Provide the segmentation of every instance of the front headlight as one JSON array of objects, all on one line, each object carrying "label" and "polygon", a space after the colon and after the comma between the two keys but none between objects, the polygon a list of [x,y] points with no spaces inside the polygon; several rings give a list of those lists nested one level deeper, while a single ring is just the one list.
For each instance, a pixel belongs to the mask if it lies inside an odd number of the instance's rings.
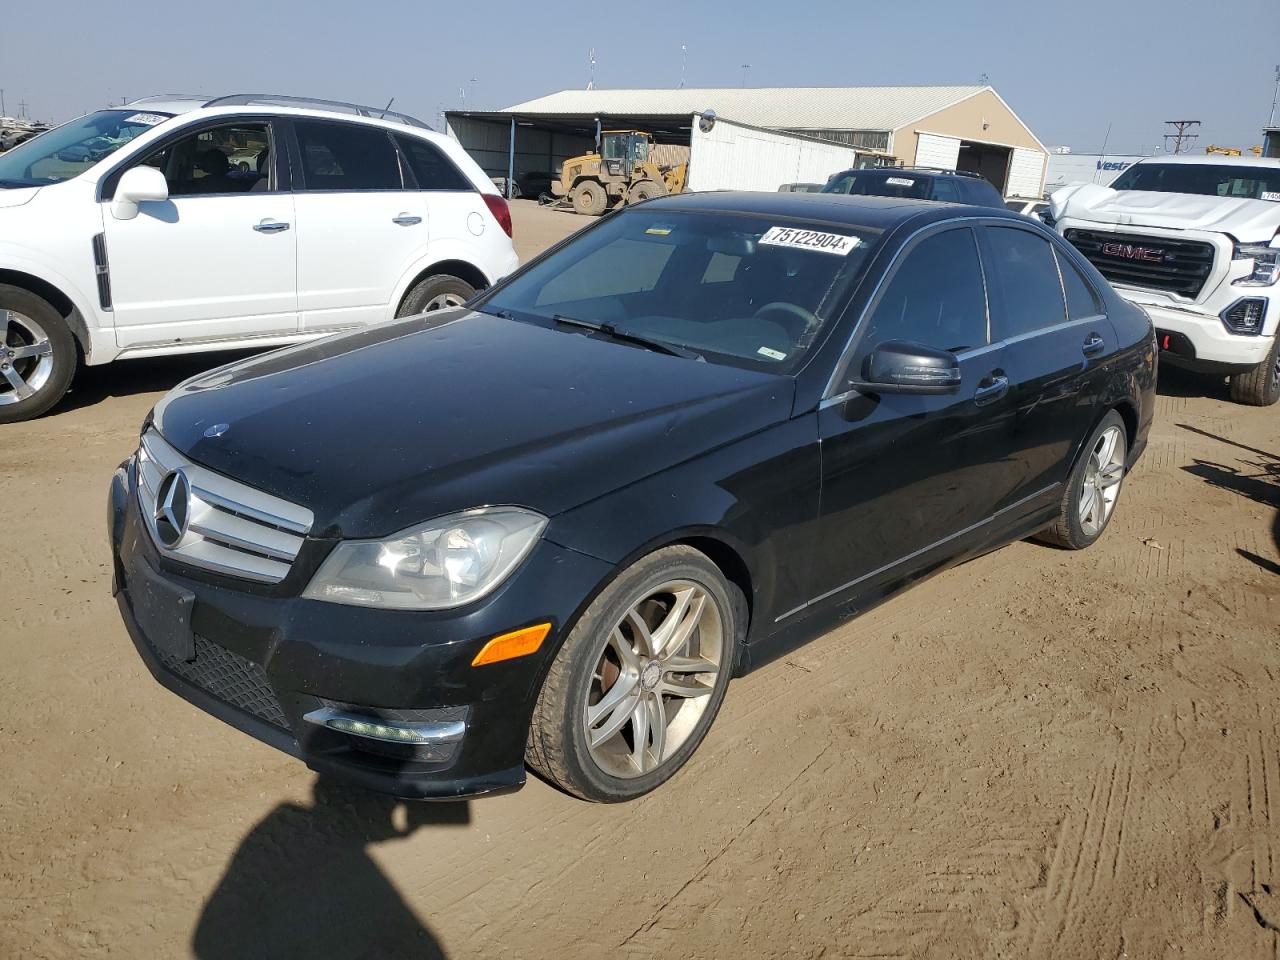
[{"label": "front headlight", "polygon": [[477,600],[498,587],[528,555],[546,526],[547,519],[538,513],[515,507],[484,507],[439,518],[384,539],[341,542],[325,560],[302,595],[306,598],[353,605],[410,610],[449,609]]},{"label": "front headlight", "polygon": [[1266,244],[1242,244],[1236,243],[1233,250],[1233,260],[1250,259],[1254,261],[1252,274],[1233,281],[1236,286],[1266,286],[1274,284],[1280,276],[1280,249]]}]

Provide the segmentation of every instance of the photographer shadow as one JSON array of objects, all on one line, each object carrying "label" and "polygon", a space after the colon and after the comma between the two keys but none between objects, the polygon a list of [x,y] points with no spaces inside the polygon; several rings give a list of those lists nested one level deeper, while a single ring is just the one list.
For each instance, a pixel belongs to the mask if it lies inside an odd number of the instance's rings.
[{"label": "photographer shadow", "polygon": [[444,960],[442,948],[370,855],[370,845],[406,838],[422,826],[464,826],[470,823],[469,805],[464,802],[436,803],[410,802],[317,780],[311,806],[289,803],[279,804],[245,836],[204,907],[192,937],[192,953],[202,960],[245,960],[252,957],[289,958],[404,958],[408,960]]}]

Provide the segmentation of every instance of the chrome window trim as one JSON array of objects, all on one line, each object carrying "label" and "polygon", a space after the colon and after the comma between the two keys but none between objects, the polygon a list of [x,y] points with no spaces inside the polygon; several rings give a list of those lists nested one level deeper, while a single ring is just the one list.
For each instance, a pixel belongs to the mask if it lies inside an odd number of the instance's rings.
[{"label": "chrome window trim", "polygon": [[775,619],[776,624],[812,606],[837,595],[865,581],[933,550],[980,528],[992,522],[1001,516],[1051,492],[1061,486],[1061,482],[1056,482],[1032,493],[1004,507],[987,517],[923,547],[819,595],[782,614]]}]

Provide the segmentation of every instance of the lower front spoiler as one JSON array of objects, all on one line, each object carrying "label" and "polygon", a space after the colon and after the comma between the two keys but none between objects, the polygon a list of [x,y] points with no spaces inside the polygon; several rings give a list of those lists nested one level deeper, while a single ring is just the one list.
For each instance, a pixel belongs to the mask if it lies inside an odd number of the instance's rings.
[{"label": "lower front spoiler", "polygon": [[118,590],[116,597],[122,618],[138,653],[156,680],[173,693],[242,732],[302,761],[318,774],[378,792],[405,799],[430,800],[449,800],[511,792],[522,787],[527,777],[523,765],[470,777],[452,778],[438,774],[424,775],[375,769],[356,764],[339,756],[332,757],[303,750],[297,740],[286,731],[224,702],[167,670],[144,637],[130,607],[124,590]]}]

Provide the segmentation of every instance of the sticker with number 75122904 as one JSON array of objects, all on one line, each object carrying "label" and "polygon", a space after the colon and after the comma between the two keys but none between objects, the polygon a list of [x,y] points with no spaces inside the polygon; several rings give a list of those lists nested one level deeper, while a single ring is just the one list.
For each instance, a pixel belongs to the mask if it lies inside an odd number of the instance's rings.
[{"label": "sticker with number 75122904", "polygon": [[841,255],[847,255],[861,243],[859,238],[846,235],[797,228],[773,226],[760,237],[760,244],[790,247]]}]

